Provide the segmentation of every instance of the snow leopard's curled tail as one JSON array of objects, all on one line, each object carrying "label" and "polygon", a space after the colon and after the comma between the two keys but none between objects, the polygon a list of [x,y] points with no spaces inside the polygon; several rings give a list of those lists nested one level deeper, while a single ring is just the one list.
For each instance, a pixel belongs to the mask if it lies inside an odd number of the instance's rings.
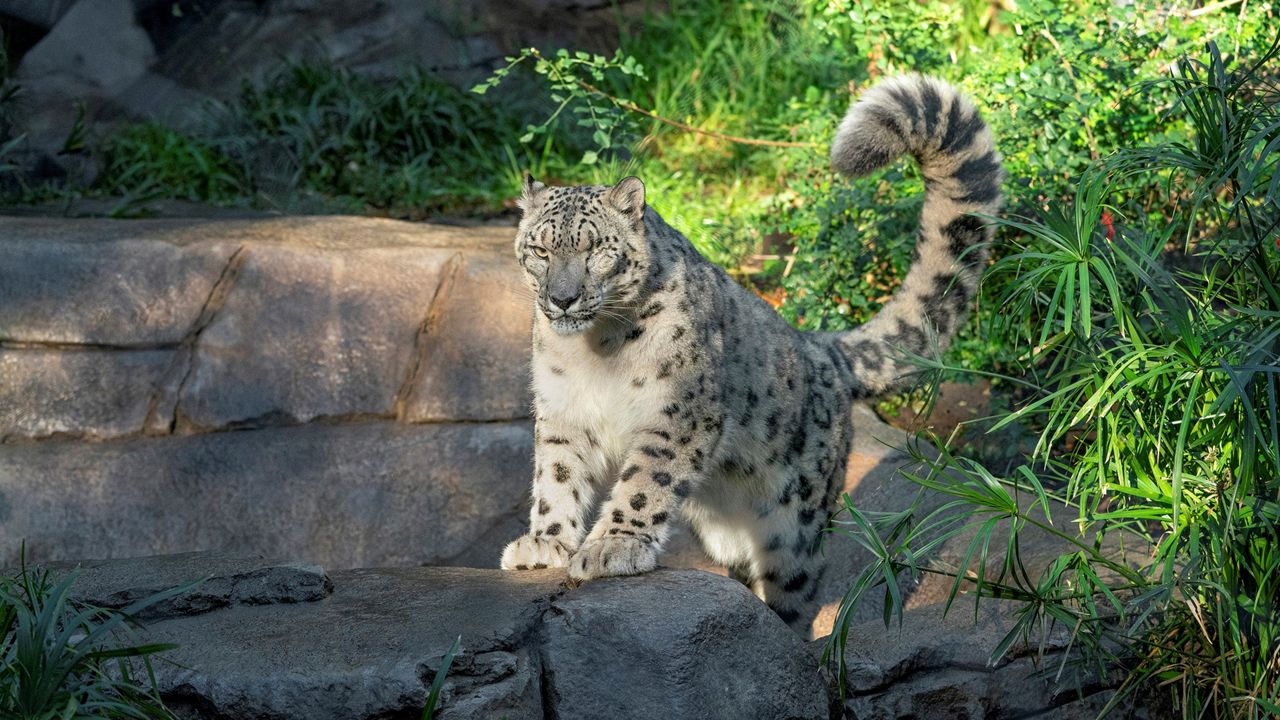
[{"label": "snow leopard's curled tail", "polygon": [[851,363],[859,395],[870,396],[894,389],[913,367],[903,361],[902,351],[924,356],[943,348],[961,325],[975,296],[993,230],[987,222],[972,214],[991,215],[999,210],[1004,172],[991,133],[972,103],[949,83],[917,75],[908,75],[880,82],[853,104],[840,126],[831,149],[832,166],[851,177],[866,174],[908,153],[919,161],[926,186],[914,261],[899,290],[877,315],[862,326],[836,339]]}]

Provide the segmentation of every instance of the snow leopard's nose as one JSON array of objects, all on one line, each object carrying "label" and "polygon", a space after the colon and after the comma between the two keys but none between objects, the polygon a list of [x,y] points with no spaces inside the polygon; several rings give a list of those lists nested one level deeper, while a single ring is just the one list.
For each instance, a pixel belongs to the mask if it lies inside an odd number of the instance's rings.
[{"label": "snow leopard's nose", "polygon": [[551,302],[562,310],[567,311],[570,306],[580,297],[580,290],[571,295],[567,294],[550,293],[549,298]]}]

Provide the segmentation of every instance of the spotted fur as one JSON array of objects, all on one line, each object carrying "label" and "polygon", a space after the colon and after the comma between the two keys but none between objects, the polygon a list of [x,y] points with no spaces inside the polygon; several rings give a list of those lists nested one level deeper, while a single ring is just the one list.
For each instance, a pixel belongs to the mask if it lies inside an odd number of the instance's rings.
[{"label": "spotted fur", "polygon": [[676,517],[684,517],[711,558],[725,565],[794,628],[806,629],[816,611],[815,597],[823,568],[819,541],[843,482],[851,440],[850,403],[898,388],[909,368],[902,353],[926,355],[943,347],[963,321],[976,289],[992,231],[976,214],[992,214],[999,208],[1002,171],[991,134],[972,104],[946,83],[917,75],[882,82],[852,106],[837,133],[831,152],[833,166],[849,175],[865,174],[907,153],[918,159],[927,185],[914,262],[899,291],[870,322],[848,333],[805,333],[794,329],[712,263],[644,203],[644,184],[632,177],[613,186],[547,187],[527,179],[515,249],[537,299],[533,337],[533,381],[536,416],[536,458],[530,532],[506,547],[500,564],[507,569],[566,566],[578,580],[650,571]]}]

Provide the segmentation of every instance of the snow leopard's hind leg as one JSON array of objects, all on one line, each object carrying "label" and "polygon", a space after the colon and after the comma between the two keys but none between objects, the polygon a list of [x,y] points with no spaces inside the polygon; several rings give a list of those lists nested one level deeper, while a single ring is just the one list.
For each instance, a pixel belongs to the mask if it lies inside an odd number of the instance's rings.
[{"label": "snow leopard's hind leg", "polygon": [[839,462],[831,473],[827,493],[815,492],[807,500],[796,496],[791,501],[797,508],[792,522],[783,514],[781,523],[761,523],[758,527],[751,566],[756,570],[752,589],[780,618],[802,636],[809,637],[813,623],[827,598],[820,595],[829,560],[823,551],[836,494],[844,485],[845,462]]},{"label": "snow leopard's hind leg", "polygon": [[[827,562],[822,550],[835,498],[844,486],[845,462],[838,460],[832,451],[832,464],[823,466],[827,473],[806,475],[798,466],[776,467],[774,475],[763,484],[778,490],[779,494],[755,499],[747,509],[741,506],[717,506],[703,502],[692,503],[686,513],[695,537],[710,557],[727,566],[731,577],[743,583],[796,632],[807,637],[825,599],[821,593]],[[834,440],[843,448],[841,436]]]}]

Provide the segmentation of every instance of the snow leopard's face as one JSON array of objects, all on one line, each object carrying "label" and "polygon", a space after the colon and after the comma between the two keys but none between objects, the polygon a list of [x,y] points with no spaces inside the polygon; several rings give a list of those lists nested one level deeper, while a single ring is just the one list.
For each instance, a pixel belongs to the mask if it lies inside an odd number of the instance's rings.
[{"label": "snow leopard's face", "polygon": [[612,186],[548,187],[527,177],[519,204],[524,212],[515,243],[517,256],[535,293],[538,310],[546,316],[553,331],[563,336],[586,332],[599,317],[622,314],[645,282],[648,264],[648,248],[643,229],[644,187],[639,178],[629,177]]}]

